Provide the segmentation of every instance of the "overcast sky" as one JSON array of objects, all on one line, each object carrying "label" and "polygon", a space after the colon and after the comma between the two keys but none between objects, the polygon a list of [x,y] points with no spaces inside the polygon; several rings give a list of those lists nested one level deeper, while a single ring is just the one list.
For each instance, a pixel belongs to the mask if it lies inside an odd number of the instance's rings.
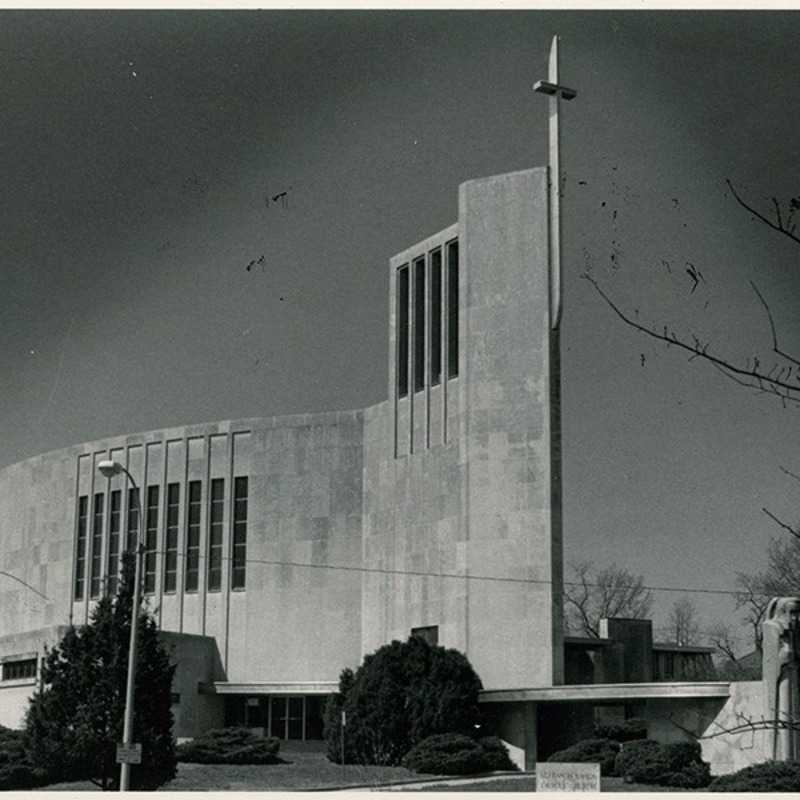
[{"label": "overcast sky", "polygon": [[[563,113],[565,303],[563,321],[565,554],[625,565],[654,585],[730,588],[736,571],[760,567],[767,541],[779,531],[761,511],[763,505],[795,522],[800,490],[778,467],[800,470],[800,411],[739,388],[712,369],[647,340],[618,321],[581,273],[588,271],[637,319],[709,337],[712,351],[742,360],[769,349],[769,323],[748,282],[754,280],[772,308],[785,348],[800,351],[798,247],[754,222],[727,193],[726,177],[767,212],[771,195],[797,195],[797,121],[800,117],[800,16],[795,12],[5,12],[0,13],[0,220],[0,465],[101,436],[218,419],[362,407],[386,398],[388,257],[457,219],[457,185],[467,179],[546,164],[546,103],[530,86],[545,75],[550,38],[562,35],[562,81],[579,92]],[[694,596],[709,621],[729,604]],[[693,291],[689,264],[704,277]],[[664,612],[676,595],[658,594]]]}]

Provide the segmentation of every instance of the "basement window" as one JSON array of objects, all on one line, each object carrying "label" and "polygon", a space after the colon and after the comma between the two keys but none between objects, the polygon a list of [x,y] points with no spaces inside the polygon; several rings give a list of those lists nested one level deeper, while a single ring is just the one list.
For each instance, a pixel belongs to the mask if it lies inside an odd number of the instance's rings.
[{"label": "basement window", "polygon": [[36,678],[37,672],[37,658],[27,658],[25,659],[7,661],[2,664],[2,680],[7,681]]}]

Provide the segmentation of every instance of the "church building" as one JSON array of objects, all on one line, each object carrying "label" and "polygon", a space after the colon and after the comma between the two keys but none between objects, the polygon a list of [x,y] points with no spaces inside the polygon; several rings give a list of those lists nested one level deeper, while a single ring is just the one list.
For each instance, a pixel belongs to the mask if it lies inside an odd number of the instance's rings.
[{"label": "church building", "polygon": [[[713,715],[729,700],[728,683],[675,681],[645,665],[708,657],[708,651],[654,645],[645,629],[612,620],[602,641],[563,640],[559,300],[550,266],[547,168],[538,168],[464,182],[459,188],[458,220],[389,259],[388,380],[386,399],[374,406],[343,411],[221,421],[114,436],[37,456],[0,470],[0,663],[0,725],[19,725],[38,678],[43,649],[58,642],[68,626],[85,624],[97,599],[116,590],[122,551],[143,541],[143,603],[154,614],[178,665],[172,697],[178,738],[227,724],[243,724],[285,739],[321,739],[323,702],[337,687],[340,672],[383,644],[415,635],[466,654],[484,684],[483,703],[520,764],[529,767],[556,745],[552,732],[574,730],[604,707],[623,716],[668,702],[681,713]],[[110,458],[130,472],[106,478],[97,465]],[[40,591],[44,598],[7,576],[14,576]]]}]

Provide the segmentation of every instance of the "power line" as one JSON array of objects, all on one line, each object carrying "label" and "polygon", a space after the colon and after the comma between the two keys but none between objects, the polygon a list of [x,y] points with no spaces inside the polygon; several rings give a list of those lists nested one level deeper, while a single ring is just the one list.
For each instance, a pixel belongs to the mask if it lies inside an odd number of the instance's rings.
[{"label": "power line", "polygon": [[15,581],[16,581],[46,600],[49,601],[49,598],[44,594],[23,580],[12,574],[4,571],[0,570],[0,575],[10,578]]},{"label": "power line", "polygon": [[[325,564],[288,560],[250,558],[244,558],[244,565],[255,564],[271,566],[283,566],[310,569],[316,569],[411,577],[428,577],[519,584],[554,585],[552,580],[544,579],[486,575],[470,573],[434,572],[419,570],[408,570],[350,565]],[[739,596],[742,590],[704,588],[677,586],[656,586],[641,584],[642,589],[659,592],[712,595],[717,596]],[[564,586],[583,586],[595,588],[603,585],[597,583],[577,581],[562,581]],[[169,552],[184,558],[188,555],[185,551],[174,550]],[[166,555],[166,550],[147,550],[145,553]],[[198,553],[198,560],[209,560],[208,554]],[[220,556],[221,561],[233,561],[232,556]],[[631,586],[619,587],[627,590]]]}]

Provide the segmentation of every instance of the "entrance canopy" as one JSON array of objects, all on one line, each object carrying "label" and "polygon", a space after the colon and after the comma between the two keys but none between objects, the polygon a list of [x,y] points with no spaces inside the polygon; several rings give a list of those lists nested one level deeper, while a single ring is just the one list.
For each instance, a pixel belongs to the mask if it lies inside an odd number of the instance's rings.
[{"label": "entrance canopy", "polygon": [[560,701],[564,702],[587,701],[627,701],[664,698],[727,698],[730,694],[730,684],[726,682],[669,682],[563,685],[549,687],[494,690],[484,690],[480,693],[479,702],[486,703],[521,702],[547,702]]},{"label": "entrance canopy", "polygon": [[319,682],[250,682],[244,683],[218,682],[201,684],[200,691],[205,694],[236,695],[326,695],[338,692],[338,682],[333,681],[329,682],[321,681]]}]

